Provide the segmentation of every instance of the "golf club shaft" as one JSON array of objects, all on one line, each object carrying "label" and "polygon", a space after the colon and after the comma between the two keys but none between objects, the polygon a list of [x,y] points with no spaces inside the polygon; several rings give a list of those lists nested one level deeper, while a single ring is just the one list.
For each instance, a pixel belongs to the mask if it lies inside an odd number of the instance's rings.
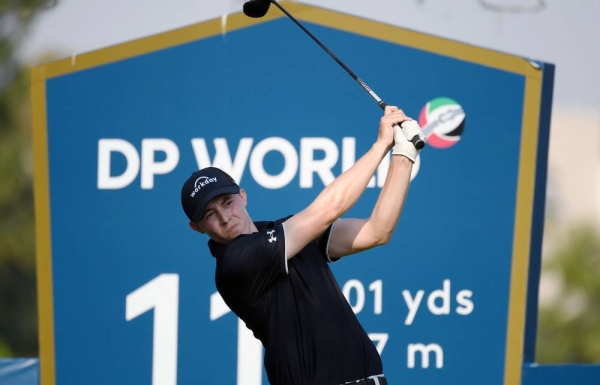
[{"label": "golf club shaft", "polygon": [[[271,0],[271,3],[277,7],[289,18],[309,36],[339,64],[375,101],[384,111],[387,104],[382,99],[339,58],[302,24],[275,0]],[[419,135],[412,138],[411,141],[416,148],[419,149],[423,148],[425,144],[425,136]]]}]

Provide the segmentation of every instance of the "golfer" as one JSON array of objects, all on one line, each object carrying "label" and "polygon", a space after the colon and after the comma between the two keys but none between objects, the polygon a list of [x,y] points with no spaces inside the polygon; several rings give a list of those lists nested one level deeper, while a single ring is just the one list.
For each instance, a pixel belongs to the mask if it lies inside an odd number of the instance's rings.
[{"label": "golfer", "polygon": [[[262,343],[265,349],[264,363],[269,382],[273,385],[326,385],[355,384],[387,385],[380,356],[343,295],[328,265],[342,257],[385,244],[390,240],[403,208],[417,151],[409,139],[421,128],[396,107],[388,105],[380,121],[377,139],[368,151],[351,167],[325,188],[305,209],[294,215],[271,221],[253,222],[245,208],[251,199],[227,173],[211,166],[194,172],[182,187],[181,200],[191,228],[209,236],[208,246],[216,261],[215,281],[217,289],[228,306],[247,326]],[[386,180],[369,218],[362,219],[339,218],[357,202],[381,162],[391,149],[393,154]],[[405,121],[404,128],[393,127]]]}]

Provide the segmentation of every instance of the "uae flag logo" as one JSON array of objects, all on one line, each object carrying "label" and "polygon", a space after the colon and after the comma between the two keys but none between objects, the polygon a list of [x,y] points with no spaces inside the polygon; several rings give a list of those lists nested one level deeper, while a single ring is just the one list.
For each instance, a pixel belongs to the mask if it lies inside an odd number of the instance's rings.
[{"label": "uae flag logo", "polygon": [[427,139],[427,144],[433,147],[444,149],[453,146],[460,140],[464,129],[465,121],[465,114],[463,109],[455,100],[445,97],[440,97],[432,100],[427,103],[420,112],[419,123]]}]

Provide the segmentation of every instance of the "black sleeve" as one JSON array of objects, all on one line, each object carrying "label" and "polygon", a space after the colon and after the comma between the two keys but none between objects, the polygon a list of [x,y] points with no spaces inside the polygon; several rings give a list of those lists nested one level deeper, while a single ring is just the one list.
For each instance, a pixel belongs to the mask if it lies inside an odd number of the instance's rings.
[{"label": "black sleeve", "polygon": [[237,296],[244,299],[249,304],[254,304],[259,301],[273,283],[280,277],[287,274],[287,261],[285,253],[285,236],[283,227],[281,223],[273,223],[257,233],[250,234],[234,240],[229,246],[223,259],[221,269],[222,277],[229,288],[236,292]]},{"label": "black sleeve", "polygon": [[[312,241],[317,247],[321,254],[326,260],[330,262],[336,262],[339,258],[332,260],[329,258],[328,253],[329,238],[333,227],[335,224],[335,222],[329,226],[323,233],[318,236]],[[292,217],[291,215],[282,220],[284,221]]]}]

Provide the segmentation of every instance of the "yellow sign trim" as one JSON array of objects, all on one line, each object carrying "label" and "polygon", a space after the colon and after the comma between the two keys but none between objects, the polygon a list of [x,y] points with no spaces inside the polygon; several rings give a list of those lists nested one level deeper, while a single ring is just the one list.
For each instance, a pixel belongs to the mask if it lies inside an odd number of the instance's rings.
[{"label": "yellow sign trim", "polygon": [[55,384],[54,328],[51,239],[49,180],[48,169],[48,151],[47,130],[45,66],[33,68],[31,72],[31,95],[33,135],[35,222],[36,226],[36,257],[39,336],[40,354],[40,379],[42,384]]},{"label": "yellow sign trim", "polygon": [[539,122],[542,88],[542,80],[540,71],[532,68],[526,76],[524,103],[524,111],[522,121],[520,156],[518,178],[515,223],[513,241],[513,254],[511,270],[511,281],[509,299],[509,308],[507,324],[507,338],[505,356],[505,385],[520,384],[523,359],[527,290],[529,266],[529,258],[531,247],[532,214],[534,199]]}]

